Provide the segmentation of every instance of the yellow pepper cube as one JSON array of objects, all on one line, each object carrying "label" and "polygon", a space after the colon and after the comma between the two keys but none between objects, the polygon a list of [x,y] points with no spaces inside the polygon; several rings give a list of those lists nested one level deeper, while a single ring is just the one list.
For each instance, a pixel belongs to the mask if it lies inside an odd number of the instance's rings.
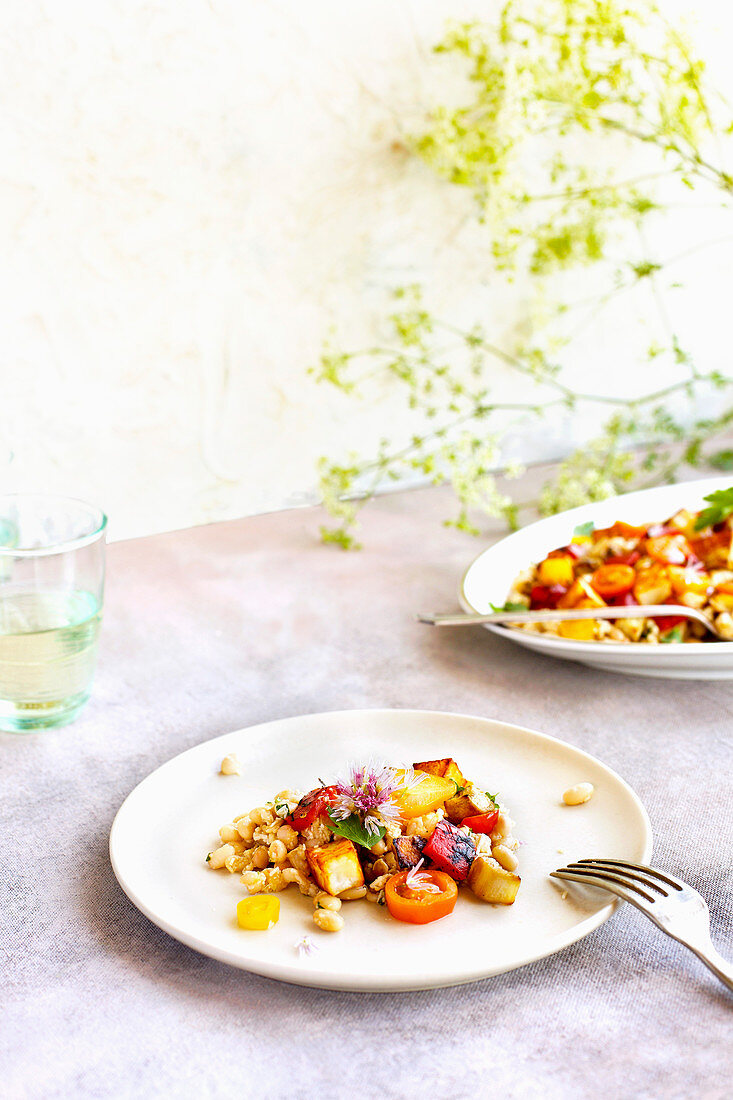
[{"label": "yellow pepper cube", "polygon": [[583,641],[590,641],[594,639],[597,620],[564,620],[559,622],[558,627],[558,632],[561,637],[574,640]]},{"label": "yellow pepper cube", "polygon": [[574,577],[574,560],[569,556],[546,558],[538,565],[539,583],[547,586],[572,584]]},{"label": "yellow pepper cube", "polygon": [[237,920],[240,928],[248,930],[268,930],[278,922],[280,913],[280,900],[274,895],[255,895],[241,900],[237,905]]}]

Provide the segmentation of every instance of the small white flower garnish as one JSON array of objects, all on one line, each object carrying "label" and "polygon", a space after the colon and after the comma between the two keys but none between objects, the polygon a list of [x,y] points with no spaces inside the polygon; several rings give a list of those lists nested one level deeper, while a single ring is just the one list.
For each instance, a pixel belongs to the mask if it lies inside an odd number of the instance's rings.
[{"label": "small white flower garnish", "polygon": [[440,887],[425,873],[419,871],[424,862],[424,858],[421,858],[417,865],[408,872],[405,881],[405,885],[412,889],[430,893],[440,893]]},{"label": "small white flower garnish", "polygon": [[301,959],[314,954],[320,949],[310,937],[306,935],[296,942],[295,947]]}]

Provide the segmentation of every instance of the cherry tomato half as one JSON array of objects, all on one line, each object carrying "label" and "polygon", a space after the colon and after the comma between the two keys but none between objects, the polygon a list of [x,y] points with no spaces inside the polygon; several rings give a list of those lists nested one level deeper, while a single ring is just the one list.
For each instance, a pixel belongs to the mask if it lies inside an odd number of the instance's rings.
[{"label": "cherry tomato half", "polygon": [[320,787],[303,796],[297,806],[285,820],[296,831],[301,832],[314,822],[318,817],[325,813],[328,808],[335,800],[337,793],[335,787]]},{"label": "cherry tomato half", "polygon": [[[458,890],[456,882],[448,875],[440,871],[430,869],[418,873],[414,878],[418,886],[407,885],[406,881],[410,872],[406,871],[390,877],[385,886],[385,900],[390,913],[395,919],[412,924],[425,924],[430,923],[452,913],[457,900]],[[420,883],[424,884],[422,889]]]},{"label": "cherry tomato half", "polygon": [[616,565],[604,564],[595,571],[591,578],[591,584],[594,590],[604,599],[617,597],[631,590],[636,578],[635,570],[630,566],[622,564]]},{"label": "cherry tomato half", "polygon": [[650,557],[665,564],[684,565],[692,552],[692,548],[683,535],[678,533],[674,535],[667,535],[645,539],[645,550]]}]

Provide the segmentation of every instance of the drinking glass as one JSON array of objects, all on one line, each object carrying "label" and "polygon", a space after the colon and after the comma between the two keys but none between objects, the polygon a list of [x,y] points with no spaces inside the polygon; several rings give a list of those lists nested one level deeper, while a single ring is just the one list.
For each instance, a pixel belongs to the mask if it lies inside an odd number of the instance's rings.
[{"label": "drinking glass", "polygon": [[72,721],[89,698],[95,669],[103,600],[106,515],[96,507],[74,499],[42,494],[0,495],[0,730],[19,732],[64,725]]}]

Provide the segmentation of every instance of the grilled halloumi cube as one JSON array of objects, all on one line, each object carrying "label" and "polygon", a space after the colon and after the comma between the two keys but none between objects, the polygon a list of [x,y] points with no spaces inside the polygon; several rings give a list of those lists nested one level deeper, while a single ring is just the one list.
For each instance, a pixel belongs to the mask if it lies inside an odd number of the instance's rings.
[{"label": "grilled halloumi cube", "polygon": [[324,846],[306,849],[306,855],[312,876],[321,889],[335,896],[346,890],[365,885],[363,873],[355,845],[349,840],[341,838]]},{"label": "grilled halloumi cube", "polygon": [[637,575],[633,590],[634,596],[639,604],[648,605],[667,602],[672,595],[672,587],[668,568],[660,563],[652,563],[646,568],[637,571]]}]

